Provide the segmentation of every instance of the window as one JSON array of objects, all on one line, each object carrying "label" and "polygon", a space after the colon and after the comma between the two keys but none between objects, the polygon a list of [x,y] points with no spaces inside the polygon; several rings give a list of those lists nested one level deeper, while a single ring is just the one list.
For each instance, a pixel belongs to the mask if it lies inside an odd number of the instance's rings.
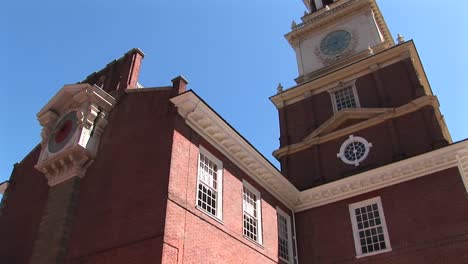
[{"label": "window", "polygon": [[262,242],[261,204],[260,193],[252,186],[248,182],[244,181],[243,184],[243,236],[261,244]]},{"label": "window", "polygon": [[381,253],[391,251],[391,247],[380,197],[376,197],[365,201],[349,205],[349,207],[352,225],[355,244],[356,254],[358,258]]},{"label": "window", "polygon": [[353,85],[349,86],[347,86],[343,88],[336,88],[329,91],[331,95],[334,112],[337,112],[343,109],[350,108],[359,108],[360,104],[357,96],[356,87]]},{"label": "window", "polygon": [[281,259],[289,263],[293,263],[292,258],[293,251],[292,250],[292,240],[291,223],[290,216],[281,210],[282,209],[277,208],[278,231],[278,254]]},{"label": "window", "polygon": [[197,198],[196,207],[212,216],[217,217],[220,221],[222,218],[222,165],[221,161],[217,159],[206,150],[200,146],[198,169]]},{"label": "window", "polygon": [[320,9],[324,7],[323,6],[322,0],[314,0],[315,6],[317,11],[318,10]]},{"label": "window", "polygon": [[341,145],[339,153],[337,153],[337,157],[341,159],[344,163],[352,165],[359,166],[360,162],[366,159],[369,154],[370,149],[373,145],[365,139],[361,137],[350,135],[348,139]]}]

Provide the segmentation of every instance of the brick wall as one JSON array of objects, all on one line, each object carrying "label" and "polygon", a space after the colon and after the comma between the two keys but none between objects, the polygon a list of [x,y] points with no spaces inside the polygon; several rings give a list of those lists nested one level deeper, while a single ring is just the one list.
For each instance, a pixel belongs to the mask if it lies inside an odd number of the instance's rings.
[{"label": "brick wall", "polygon": [[287,174],[291,181],[295,184],[298,189],[303,190],[319,185],[353,175],[407,158],[425,153],[433,150],[439,147],[437,139],[441,137],[440,129],[438,130],[432,127],[438,124],[433,122],[426,122],[425,117],[426,111],[432,111],[432,107],[426,107],[420,110],[379,124],[350,134],[364,138],[373,145],[370,149],[369,155],[358,167],[343,163],[341,159],[337,158],[337,155],[343,142],[349,138],[349,135],[316,145],[304,150],[290,155],[283,158],[282,168],[287,168]]},{"label": "brick wall", "polygon": [[[163,253],[166,263],[278,263],[277,244],[276,206],[282,207],[284,211],[288,211],[284,206],[264,190],[232,162],[193,131],[178,117],[176,123],[169,186],[169,197],[167,208],[165,234],[164,240],[166,245]],[[198,158],[200,144],[223,163],[223,217],[222,222],[214,219],[195,207],[196,197]],[[263,229],[263,244],[259,245],[243,237],[242,188],[243,178],[260,191],[262,200],[261,204]]]},{"label": "brick wall", "polygon": [[[421,86],[417,80],[417,76],[408,58],[383,68],[358,78],[355,84],[361,107],[368,108],[383,108],[398,107],[408,103],[413,100],[422,95]],[[293,104],[284,107],[280,109],[280,118],[281,146],[292,144],[299,142],[314,130],[332,117],[334,113],[330,94],[326,90],[318,93]]]},{"label": "brick wall", "polygon": [[[296,218],[298,252],[300,263],[395,263],[399,264],[434,263],[468,263],[468,199],[468,195],[463,185],[457,168],[452,168],[440,172],[341,201],[297,213]],[[381,197],[383,209],[387,224],[392,251],[387,253],[356,259],[353,235],[348,205],[379,196]]]},{"label": "brick wall", "polygon": [[173,117],[176,113],[169,99],[172,91],[165,89],[155,91],[131,92],[120,98],[117,105],[111,113],[109,123],[102,137],[97,158],[88,170],[87,175],[82,179],[80,198],[68,253],[68,263],[154,263],[156,256],[161,255],[166,205],[172,137]]},{"label": "brick wall", "polygon": [[79,194],[80,178],[75,177],[49,188],[46,205],[43,211],[37,236],[35,240],[30,264],[40,264],[63,263],[65,258],[69,239],[70,229],[73,224],[74,217],[76,206],[76,202]]},{"label": "brick wall", "polygon": [[0,263],[28,264],[32,253],[33,243],[36,237],[44,206],[47,200],[48,187],[45,176],[32,167],[36,164],[40,151],[40,145],[30,152],[20,163],[16,164],[14,169],[10,178],[11,183],[7,190],[7,198],[3,200],[4,205],[1,211],[0,220]]}]

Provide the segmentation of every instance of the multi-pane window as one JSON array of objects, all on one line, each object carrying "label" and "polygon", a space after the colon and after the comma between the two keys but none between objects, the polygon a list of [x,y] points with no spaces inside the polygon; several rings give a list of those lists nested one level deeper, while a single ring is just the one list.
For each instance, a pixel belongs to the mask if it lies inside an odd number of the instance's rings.
[{"label": "multi-pane window", "polygon": [[289,215],[282,211],[281,209],[277,208],[278,233],[278,254],[281,259],[289,263],[292,263],[292,240],[291,223]]},{"label": "multi-pane window", "polygon": [[260,193],[253,187],[244,180],[243,189],[243,235],[246,237],[259,243],[262,243],[261,224],[261,206]]},{"label": "multi-pane window", "polygon": [[339,153],[337,153],[337,157],[341,159],[344,163],[352,165],[359,166],[360,163],[366,159],[369,154],[370,148],[374,145],[363,138],[358,136],[350,135],[348,139],[341,145]]},{"label": "multi-pane window", "polygon": [[197,204],[197,207],[210,215],[220,219],[222,218],[222,163],[212,155],[202,148],[200,148],[198,168]]},{"label": "multi-pane window", "polygon": [[359,107],[359,102],[356,93],[355,87],[353,86],[349,86],[338,90],[334,90],[332,93],[332,97],[334,105],[334,109],[336,113],[337,112],[343,109],[350,108],[355,108]]},{"label": "multi-pane window", "polygon": [[361,202],[349,205],[355,243],[356,253],[358,257],[368,256],[392,250],[390,244],[380,197],[378,197]]}]

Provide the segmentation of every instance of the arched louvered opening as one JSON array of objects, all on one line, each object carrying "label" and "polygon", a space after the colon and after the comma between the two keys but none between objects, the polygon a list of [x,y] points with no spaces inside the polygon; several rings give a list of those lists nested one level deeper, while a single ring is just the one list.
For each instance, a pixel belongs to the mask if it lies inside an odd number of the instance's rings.
[{"label": "arched louvered opening", "polygon": [[333,4],[336,0],[311,0],[310,2],[310,6],[311,12],[314,12],[323,8],[327,5],[329,5]]}]

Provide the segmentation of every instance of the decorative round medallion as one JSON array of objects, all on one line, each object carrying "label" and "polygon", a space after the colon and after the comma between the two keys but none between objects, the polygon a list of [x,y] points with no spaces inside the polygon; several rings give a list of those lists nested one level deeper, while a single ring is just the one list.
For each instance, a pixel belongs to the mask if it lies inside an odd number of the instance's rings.
[{"label": "decorative round medallion", "polygon": [[350,45],[351,43],[352,36],[350,32],[346,30],[338,30],[330,33],[322,39],[321,43],[320,44],[320,52],[327,56],[334,56],[339,54],[346,50]]},{"label": "decorative round medallion", "polygon": [[340,151],[336,156],[341,159],[344,163],[357,166],[368,156],[371,146],[372,148],[372,143],[370,143],[362,137],[356,137],[352,135],[341,145]]},{"label": "decorative round medallion", "polygon": [[60,119],[60,120],[56,125],[48,140],[48,149],[50,153],[55,153],[62,149],[68,142],[72,137],[77,127],[77,122],[76,111],[72,111]]}]

